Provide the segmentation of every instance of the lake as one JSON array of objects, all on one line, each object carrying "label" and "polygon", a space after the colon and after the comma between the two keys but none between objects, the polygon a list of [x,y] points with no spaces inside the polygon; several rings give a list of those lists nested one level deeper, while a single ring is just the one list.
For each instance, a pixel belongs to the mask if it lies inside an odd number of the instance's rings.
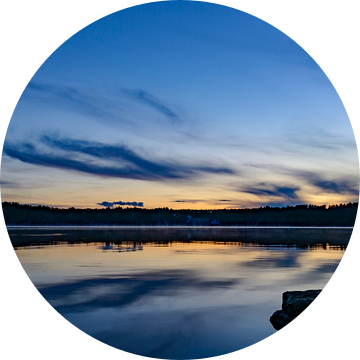
[{"label": "lake", "polygon": [[323,289],[339,264],[351,236],[352,228],[341,228],[197,227],[175,227],[8,227],[9,234],[17,255],[28,276],[47,301],[64,317],[77,327],[93,337],[116,348],[136,354],[155,358],[174,359],[204,358],[229,353],[251,345],[276,332],[268,320],[272,313],[281,308],[282,292],[294,290]]}]

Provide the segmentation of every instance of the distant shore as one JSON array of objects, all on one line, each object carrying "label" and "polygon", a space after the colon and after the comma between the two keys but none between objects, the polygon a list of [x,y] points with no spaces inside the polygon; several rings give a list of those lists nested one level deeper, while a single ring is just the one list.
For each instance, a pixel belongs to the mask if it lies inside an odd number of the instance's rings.
[{"label": "distant shore", "polygon": [[4,202],[2,204],[5,221],[8,226],[20,225],[25,226],[175,226],[192,226],[196,227],[203,226],[220,227],[229,226],[252,226],[259,227],[263,226],[294,227],[350,227],[354,225],[358,207],[358,203],[351,203],[327,206],[303,205],[281,207],[265,207],[250,209],[225,209],[203,210],[159,208],[151,209],[138,207],[93,209],[77,209],[73,208],[63,209],[44,206],[35,206]]}]

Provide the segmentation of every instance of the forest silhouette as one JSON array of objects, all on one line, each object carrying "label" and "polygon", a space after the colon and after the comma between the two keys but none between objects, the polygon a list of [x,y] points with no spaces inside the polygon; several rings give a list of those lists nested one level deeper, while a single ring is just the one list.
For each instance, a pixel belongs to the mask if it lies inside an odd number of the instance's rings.
[{"label": "forest silhouette", "polygon": [[73,207],[66,209],[38,205],[36,206],[3,201],[2,206],[6,225],[80,225],[84,226],[99,225],[158,226],[354,226],[358,206],[358,202],[335,205],[301,205],[281,207],[264,207],[256,208],[203,210],[159,208],[151,209],[132,207],[122,207],[98,209],[78,209]]}]

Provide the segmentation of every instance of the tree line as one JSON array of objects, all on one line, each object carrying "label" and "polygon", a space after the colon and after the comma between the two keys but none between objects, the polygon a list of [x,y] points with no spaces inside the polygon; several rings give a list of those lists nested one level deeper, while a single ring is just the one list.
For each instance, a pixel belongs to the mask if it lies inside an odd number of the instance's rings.
[{"label": "tree line", "polygon": [[209,210],[176,209],[162,208],[149,209],[134,207],[122,207],[98,209],[78,209],[73,207],[66,209],[37,205],[39,206],[21,204],[14,202],[3,202],[2,206],[6,225],[100,225],[165,226],[207,226],[211,225],[222,226],[354,226],[358,206],[358,202],[326,206],[327,205],[301,205],[281,207],[271,207],[269,206],[256,208]]}]

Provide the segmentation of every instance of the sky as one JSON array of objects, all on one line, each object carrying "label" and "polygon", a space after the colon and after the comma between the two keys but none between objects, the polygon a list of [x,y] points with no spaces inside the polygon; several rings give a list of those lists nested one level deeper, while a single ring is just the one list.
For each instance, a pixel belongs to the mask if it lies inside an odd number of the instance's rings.
[{"label": "sky", "polygon": [[99,208],[106,206],[126,206],[212,209],[307,204],[333,204],[358,201],[358,161],[356,145],[350,122],[339,96],[322,70],[306,52],[282,32],[257,18],[235,9],[213,4],[198,2],[171,1],[140,5],[110,15],[84,28],[59,47],[43,64],[26,87],[12,116],[3,148],[1,174],[1,200],[60,207]]}]

